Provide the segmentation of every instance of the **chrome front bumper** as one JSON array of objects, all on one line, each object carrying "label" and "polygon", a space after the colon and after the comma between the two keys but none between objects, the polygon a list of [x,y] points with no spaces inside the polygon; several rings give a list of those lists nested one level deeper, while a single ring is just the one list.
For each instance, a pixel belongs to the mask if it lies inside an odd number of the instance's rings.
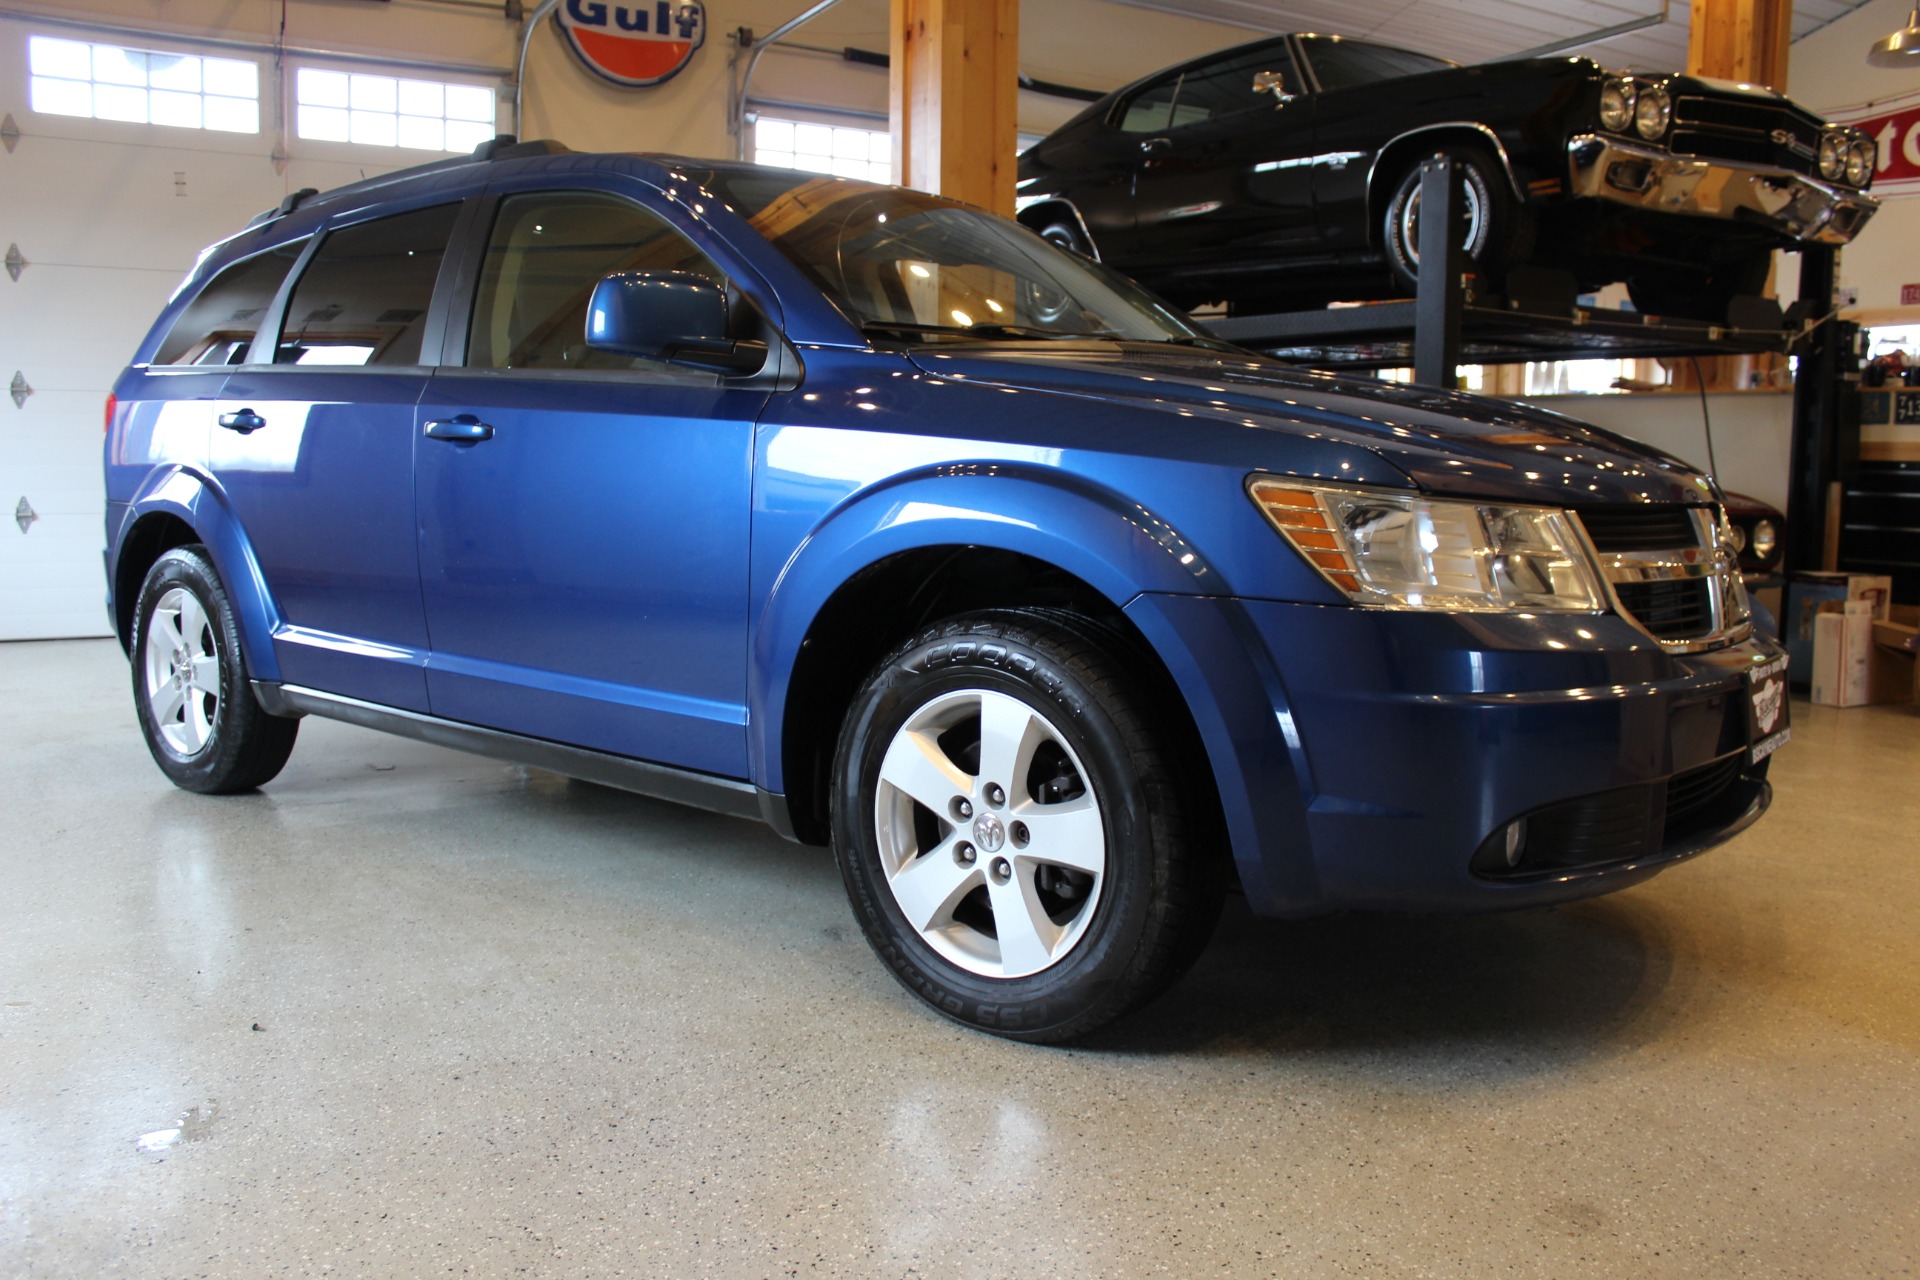
[{"label": "chrome front bumper", "polygon": [[1849,243],[1881,204],[1875,197],[1786,170],[1677,156],[1660,149],[1596,135],[1577,135],[1568,143],[1572,193],[1578,196],[1596,198],[1654,211],[1724,219],[1757,220],[1788,236],[1826,244]]}]

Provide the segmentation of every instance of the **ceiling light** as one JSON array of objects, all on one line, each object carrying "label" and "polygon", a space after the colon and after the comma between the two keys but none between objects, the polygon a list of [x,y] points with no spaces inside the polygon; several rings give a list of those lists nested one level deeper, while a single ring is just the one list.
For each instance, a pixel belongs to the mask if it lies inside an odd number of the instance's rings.
[{"label": "ceiling light", "polygon": [[1870,49],[1867,56],[1868,64],[1884,67],[1911,67],[1920,57],[1920,4],[1916,4],[1906,27],[1891,34],[1876,42]]}]

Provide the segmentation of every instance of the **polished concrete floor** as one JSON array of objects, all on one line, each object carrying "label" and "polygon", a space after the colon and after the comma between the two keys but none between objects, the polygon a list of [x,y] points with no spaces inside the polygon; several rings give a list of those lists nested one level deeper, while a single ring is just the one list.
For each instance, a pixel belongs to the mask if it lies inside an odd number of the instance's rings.
[{"label": "polished concrete floor", "polygon": [[286,774],[259,795],[215,800],[174,791],[149,762],[130,713],[124,661],[107,641],[0,645],[0,1276],[874,1276],[878,1277],[1385,1276],[1913,1276],[1920,1256],[1920,716],[1910,707],[1836,711],[1798,704],[1771,817],[1734,843],[1634,890],[1572,908],[1469,920],[1343,918],[1283,927],[1231,908],[1209,953],[1167,999],[1080,1048],[1022,1048],[929,1016],[885,976],[853,929],[830,858],[753,826],[311,719]]}]

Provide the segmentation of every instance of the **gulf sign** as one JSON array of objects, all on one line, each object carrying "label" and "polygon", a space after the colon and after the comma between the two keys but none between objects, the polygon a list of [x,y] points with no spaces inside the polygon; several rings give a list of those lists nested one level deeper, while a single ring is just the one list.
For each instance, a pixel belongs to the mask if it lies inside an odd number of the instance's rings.
[{"label": "gulf sign", "polygon": [[1920,181],[1920,102],[1894,112],[1850,120],[1846,122],[1874,137],[1878,151],[1875,181],[1875,189],[1890,183],[1909,183]]},{"label": "gulf sign", "polygon": [[700,0],[643,0],[622,5],[601,0],[565,0],[553,15],[571,48],[593,72],[614,83],[629,87],[645,87],[667,81],[685,67],[706,37],[706,13]]}]

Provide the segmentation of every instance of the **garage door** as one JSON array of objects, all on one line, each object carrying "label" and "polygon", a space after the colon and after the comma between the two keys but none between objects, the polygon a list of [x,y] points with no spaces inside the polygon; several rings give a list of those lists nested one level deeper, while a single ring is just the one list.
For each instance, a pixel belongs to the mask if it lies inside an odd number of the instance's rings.
[{"label": "garage door", "polygon": [[[0,16],[0,111],[13,121],[0,156],[0,252],[17,245],[18,262],[0,284],[0,419],[0,640],[108,635],[102,555],[104,540],[100,460],[105,396],[153,319],[202,249],[303,185],[323,189],[446,154],[329,140],[306,142],[291,128],[285,174],[275,170],[279,89],[268,57],[244,50]],[[65,114],[91,93],[103,119]],[[250,79],[256,106],[251,132],[243,103]],[[28,52],[36,36],[43,42],[37,66]],[[288,87],[301,68],[289,66]]]}]

